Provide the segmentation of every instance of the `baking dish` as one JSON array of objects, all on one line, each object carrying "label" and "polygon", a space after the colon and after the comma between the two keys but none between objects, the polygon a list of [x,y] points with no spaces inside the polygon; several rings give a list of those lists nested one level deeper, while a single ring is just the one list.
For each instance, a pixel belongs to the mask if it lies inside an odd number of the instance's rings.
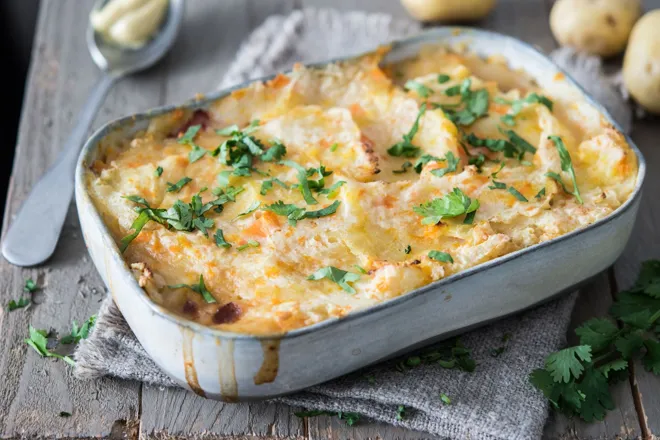
[{"label": "baking dish", "polygon": [[[626,138],[637,157],[639,165],[635,190],[628,200],[609,216],[589,226],[554,239],[501,257],[451,276],[370,308],[279,335],[253,336],[220,331],[181,318],[152,302],[138,285],[92,202],[85,185],[84,172],[97,153],[102,140],[124,139],[145,128],[151,118],[181,107],[201,108],[246,84],[242,84],[178,107],[164,107],[109,123],[91,137],[81,153],[76,173],[76,200],[84,237],[91,256],[121,311],[144,348],[159,366],[178,383],[203,396],[231,401],[267,398],[296,391],[339,376],[413,348],[521,310],[547,300],[608,267],[622,252],[632,229],[639,203],[645,168],[643,157],[630,139]],[[512,69],[523,69],[542,86],[555,80],[560,71],[552,62],[534,48],[513,38],[486,31],[463,28],[437,28],[394,43],[385,62],[397,61],[415,55],[424,44],[461,45],[480,55],[504,57]],[[616,128],[616,123],[567,76],[561,84],[577,97],[592,103]]]}]

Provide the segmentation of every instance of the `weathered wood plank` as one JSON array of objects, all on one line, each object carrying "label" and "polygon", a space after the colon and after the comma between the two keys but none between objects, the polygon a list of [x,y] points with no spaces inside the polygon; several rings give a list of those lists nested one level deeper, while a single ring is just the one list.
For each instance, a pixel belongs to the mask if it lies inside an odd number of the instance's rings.
[{"label": "weathered wood plank", "polygon": [[[167,103],[180,102],[188,99],[198,92],[207,92],[218,87],[226,68],[232,60],[241,43],[266,17],[275,13],[289,13],[297,4],[292,0],[281,0],[265,2],[236,0],[219,2],[212,0],[188,2],[186,21],[181,35],[168,59],[168,73],[163,85],[163,98]],[[228,404],[207,400],[180,389],[160,389],[156,387],[145,385],[142,392],[142,410],[140,432],[143,437],[154,438],[200,437],[209,438],[237,438],[252,437],[303,438],[303,421],[294,416],[287,406],[272,404]],[[210,37],[209,29],[215,30]]]},{"label": "weathered wood plank", "polygon": [[[648,170],[645,182],[645,188],[639,210],[637,222],[630,240],[622,256],[615,266],[615,271],[617,283],[620,289],[628,288],[636,279],[641,263],[646,260],[660,257],[660,201],[657,194],[657,190],[660,186],[660,176],[657,171],[660,167],[660,150],[657,146],[658,128],[657,117],[635,122],[633,138],[646,158]],[[644,370],[641,364],[636,364],[635,373],[635,382],[639,395],[639,401],[643,406],[645,416],[642,421],[642,425],[647,427],[650,433],[660,436],[660,378]]]},{"label": "weathered wood plank", "polygon": [[[57,251],[46,266],[28,270],[11,266],[4,260],[0,262],[0,330],[3,335],[0,345],[0,373],[3,377],[3,385],[0,389],[0,437],[39,436],[48,438],[122,435],[135,428],[139,410],[139,384],[110,380],[83,382],[73,379],[68,366],[62,362],[41,358],[23,342],[29,323],[39,328],[51,328],[67,334],[72,320],[82,321],[97,310],[104,293],[102,282],[88,257],[79,229],[77,217],[72,209],[69,213]],[[87,53],[84,34],[91,2],[51,0],[42,2],[28,88],[21,122],[14,170],[5,219],[4,229],[34,183],[54,160],[73,125],[90,88],[101,75]],[[111,118],[158,104],[160,91],[157,70],[123,82],[113,89],[95,122],[96,127]],[[29,308],[8,313],[4,308],[9,299],[18,297],[22,292],[23,281],[28,277],[34,278],[42,288],[34,297],[35,304]],[[71,417],[59,417],[61,411],[72,413]]]}]

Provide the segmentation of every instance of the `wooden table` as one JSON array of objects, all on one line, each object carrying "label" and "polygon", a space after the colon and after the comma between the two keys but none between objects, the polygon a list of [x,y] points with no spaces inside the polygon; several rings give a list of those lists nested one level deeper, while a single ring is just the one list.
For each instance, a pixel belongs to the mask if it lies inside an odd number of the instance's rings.
[{"label": "wooden table", "polygon": [[[78,438],[83,437],[132,438],[289,438],[422,439],[430,436],[376,423],[364,423],[351,429],[335,418],[321,417],[300,420],[287,407],[273,404],[228,404],[205,400],[181,389],[163,389],[138,383],[118,380],[77,381],[65,363],[41,358],[23,342],[29,324],[66,332],[72,320],[82,321],[97,310],[106,290],[86,253],[76,214],[71,208],[56,254],[45,266],[23,270],[0,260],[0,304],[20,295],[25,279],[32,276],[43,288],[33,297],[37,305],[11,313],[0,311],[0,437],[5,438]],[[243,39],[270,14],[285,13],[308,5],[387,12],[405,18],[405,13],[397,0],[190,0],[184,30],[171,54],[157,68],[122,81],[112,90],[94,123],[95,127],[117,117],[167,103],[179,102],[216,86]],[[25,196],[57,155],[92,84],[100,77],[86,50],[84,34],[91,2],[78,0],[42,0],[7,207],[3,232]],[[660,201],[657,194],[660,183],[660,146],[655,145],[660,134],[657,120],[636,121],[633,137],[649,162],[646,189],[633,237],[619,261],[583,290],[573,317],[575,323],[606,313],[615,291],[632,283],[642,260],[660,256]],[[660,381],[635,363],[628,382],[618,384],[613,391],[617,407],[602,422],[590,424],[553,415],[547,425],[545,439],[577,439],[652,438],[652,432],[660,436]],[[548,26],[549,0],[499,0],[499,7],[480,25],[532,42],[547,52],[556,47]],[[72,417],[60,417],[60,411],[71,413]],[[660,0],[654,0],[654,7],[660,7]]]}]

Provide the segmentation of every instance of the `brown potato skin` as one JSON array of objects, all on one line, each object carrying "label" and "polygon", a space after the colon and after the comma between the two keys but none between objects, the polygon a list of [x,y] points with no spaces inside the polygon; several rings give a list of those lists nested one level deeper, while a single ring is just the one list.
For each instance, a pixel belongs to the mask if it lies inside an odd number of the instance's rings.
[{"label": "brown potato skin", "polygon": [[553,6],[550,16],[550,24],[551,30],[557,41],[563,46],[570,46],[587,53],[605,57],[613,56],[622,52],[626,46],[630,33],[635,23],[641,14],[641,5],[639,0],[558,0]]}]

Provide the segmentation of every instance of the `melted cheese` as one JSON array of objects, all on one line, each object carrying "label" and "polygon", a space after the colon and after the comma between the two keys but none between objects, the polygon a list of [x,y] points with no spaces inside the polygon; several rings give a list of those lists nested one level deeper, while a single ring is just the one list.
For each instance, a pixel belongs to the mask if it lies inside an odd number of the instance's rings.
[{"label": "melted cheese", "polygon": [[[298,188],[297,170],[288,166],[256,161],[253,166],[266,175],[230,176],[230,184],[245,189],[219,213],[207,213],[232,247],[226,250],[201,233],[176,231],[150,221],[123,254],[151,299],[180,315],[220,329],[256,334],[284,332],[368,307],[479,264],[588,225],[607,216],[630,196],[636,181],[637,160],[623,137],[587,104],[576,104],[574,97],[536,88],[524,74],[507,70],[499,63],[431,47],[415,58],[384,69],[377,67],[383,51],[354,60],[317,69],[296,66],[292,72],[265,83],[257,82],[211,104],[195,143],[211,151],[226,139],[214,130],[233,124],[244,127],[254,120],[261,121],[253,135],[267,147],[276,139],[286,146],[286,158],[308,168],[324,166],[333,173],[325,178],[326,188],[340,181],[347,182],[333,194],[314,193],[317,205],[307,205]],[[123,196],[138,195],[147,199],[152,207],[169,208],[179,199],[187,202],[204,187],[215,188],[218,173],[233,169],[209,154],[194,163],[189,163],[190,146],[176,142],[192,115],[180,110],[154,119],[148,129],[127,141],[107,140],[87,176],[88,188],[98,209],[117,241],[131,232],[136,205]],[[420,172],[393,173],[411,158],[389,156],[387,150],[409,131],[425,99],[400,86],[411,78],[433,90],[413,143],[425,153],[442,158],[450,152],[461,160],[456,171],[438,177],[430,171],[446,166],[446,162],[428,162]],[[488,114],[461,130],[440,110],[429,103],[456,104],[461,98],[444,94],[446,90],[462,83],[468,77],[474,90],[487,89],[490,97]],[[439,224],[424,225],[412,208],[450,193],[456,187],[480,203],[473,224],[463,224],[464,216],[443,219]],[[501,128],[511,129],[537,148],[536,154],[526,154],[522,162],[482,148],[465,146],[470,155],[484,154],[488,158],[481,168],[468,164],[467,152],[461,145],[464,134],[473,133],[481,138],[504,139]],[[264,206],[280,201],[313,211],[340,201],[336,214],[316,219],[301,219],[294,227],[283,217],[262,209],[237,217],[258,201]],[[548,135],[561,136],[572,159],[584,204],[580,204],[544,173],[557,172],[571,189],[569,173],[562,172],[559,156]],[[330,280],[309,280],[307,276],[328,265],[359,274],[356,265],[369,272],[352,284],[357,293],[351,295]],[[554,101],[553,111],[539,103],[525,105],[515,119],[515,127],[504,126],[499,118],[512,110],[493,98],[518,99],[535,90]],[[196,284],[201,274],[216,303],[206,304],[201,295],[189,289],[168,287],[179,283]],[[240,316],[227,323],[213,323],[219,308],[231,302],[240,309]],[[496,179],[520,192],[529,202],[520,201],[508,191],[489,188],[502,160],[505,164]],[[167,182],[176,182],[184,176],[194,179],[179,192],[166,192]],[[454,263],[434,261],[427,254],[434,249],[451,254]],[[263,196],[260,191],[263,180],[279,178],[288,188],[276,184]],[[448,74],[451,80],[440,84],[437,74]],[[214,199],[209,190],[202,193],[204,203]],[[240,251],[238,247],[249,242],[260,244]],[[153,172],[159,165],[164,171],[159,178]],[[545,196],[534,197],[544,188]]]}]

